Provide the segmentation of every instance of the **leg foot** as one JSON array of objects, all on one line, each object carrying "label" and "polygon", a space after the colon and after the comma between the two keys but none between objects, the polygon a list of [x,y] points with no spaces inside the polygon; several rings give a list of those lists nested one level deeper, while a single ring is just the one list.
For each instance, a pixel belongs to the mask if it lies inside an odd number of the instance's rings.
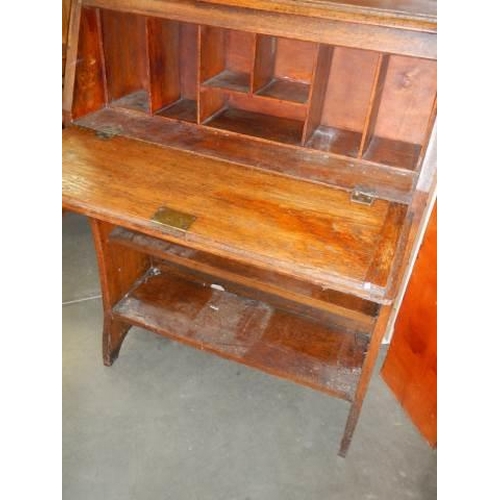
[{"label": "leg foot", "polygon": [[109,316],[104,318],[103,333],[103,364],[110,367],[118,357],[121,346],[126,335],[131,326],[131,325],[113,319]]},{"label": "leg foot", "polygon": [[338,455],[345,458],[351,443],[354,431],[357,424],[360,413],[361,408],[361,404],[352,403],[351,407],[345,428],[343,437],[341,443],[340,449]]}]

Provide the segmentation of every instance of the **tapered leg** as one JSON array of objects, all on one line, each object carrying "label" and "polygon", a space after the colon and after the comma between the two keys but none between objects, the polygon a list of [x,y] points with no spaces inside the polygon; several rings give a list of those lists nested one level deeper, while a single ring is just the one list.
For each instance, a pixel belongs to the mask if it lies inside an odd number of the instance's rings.
[{"label": "tapered leg", "polygon": [[103,343],[102,347],[103,361],[104,365],[111,366],[117,358],[124,339],[131,326],[130,325],[117,320],[113,320],[108,314],[104,319],[103,330],[103,335],[102,339]]},{"label": "tapered leg", "polygon": [[362,405],[375,364],[379,350],[380,344],[385,333],[392,309],[389,305],[381,308],[370,342],[363,366],[353,402],[352,403],[345,428],[339,452],[340,456],[345,457],[351,444],[352,437],[358,421]]},{"label": "tapered leg", "polygon": [[103,309],[104,314],[102,343],[103,349],[103,361],[106,366],[111,366],[117,357],[124,339],[131,325],[124,323],[113,318],[113,307],[128,292],[135,281],[146,271],[150,263],[149,257],[136,251],[117,244],[110,243],[108,237],[115,226],[95,219],[90,219],[95,245],[101,285]]}]

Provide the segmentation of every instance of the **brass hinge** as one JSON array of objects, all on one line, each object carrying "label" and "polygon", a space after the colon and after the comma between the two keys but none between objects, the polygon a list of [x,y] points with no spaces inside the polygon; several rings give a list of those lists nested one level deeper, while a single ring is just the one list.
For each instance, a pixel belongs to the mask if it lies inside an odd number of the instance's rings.
[{"label": "brass hinge", "polygon": [[161,206],[153,215],[151,220],[164,226],[169,227],[175,230],[187,231],[192,224],[196,220],[196,216],[189,214],[164,206]]},{"label": "brass hinge", "polygon": [[374,191],[364,188],[356,187],[351,191],[351,195],[350,200],[353,202],[365,205],[370,206],[372,205],[375,199],[375,195]]}]

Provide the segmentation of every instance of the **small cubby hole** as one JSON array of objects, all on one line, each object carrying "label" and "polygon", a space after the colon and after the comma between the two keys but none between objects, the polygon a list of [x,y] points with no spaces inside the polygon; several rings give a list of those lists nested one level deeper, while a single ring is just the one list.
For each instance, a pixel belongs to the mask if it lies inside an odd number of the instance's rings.
[{"label": "small cubby hole", "polygon": [[318,44],[264,35],[258,35],[209,27],[201,27],[201,60],[200,123],[211,127],[282,143],[300,146],[301,142],[317,52]]},{"label": "small cubby hole", "polygon": [[169,118],[195,123],[197,122],[197,113],[198,87],[197,83],[198,65],[198,26],[193,24],[156,18],[149,18],[147,24],[151,103],[151,110],[153,114]]},{"label": "small cubby hole", "polygon": [[308,102],[318,47],[316,43],[295,40],[265,35],[258,35],[256,39],[254,70],[252,89],[256,95],[269,97],[283,101],[289,101],[304,104]]},{"label": "small cubby hole", "polygon": [[367,110],[369,107],[372,83],[377,62],[377,55],[371,52],[348,48],[321,45],[316,64],[310,107],[304,132],[304,145],[308,147],[332,153],[353,157],[357,157],[361,143]]},{"label": "small cubby hole", "polygon": [[128,13],[107,10],[103,9],[100,16],[101,20],[102,40],[105,68],[107,95],[108,105],[114,107],[122,107],[146,112],[150,111],[149,93],[148,60],[146,17]]},{"label": "small cubby hole", "polygon": [[255,34],[228,29],[208,26],[201,26],[200,31],[200,81],[203,86],[229,90],[244,93],[250,93],[253,60],[254,58]]},{"label": "small cubby hole", "polygon": [[380,70],[374,85],[373,97],[366,123],[363,141],[359,155],[361,158],[378,163],[410,170],[417,169],[436,111],[436,90],[437,72],[436,61],[422,59],[398,55],[382,55],[380,59]]},{"label": "small cubby hole", "polygon": [[341,155],[362,159],[389,166],[413,170],[417,167],[421,151],[427,137],[430,123],[433,117],[436,92],[436,62],[403,56],[382,54],[374,52],[342,47],[330,47],[321,45],[319,53],[314,78],[309,111],[304,129],[303,144],[307,147]]}]

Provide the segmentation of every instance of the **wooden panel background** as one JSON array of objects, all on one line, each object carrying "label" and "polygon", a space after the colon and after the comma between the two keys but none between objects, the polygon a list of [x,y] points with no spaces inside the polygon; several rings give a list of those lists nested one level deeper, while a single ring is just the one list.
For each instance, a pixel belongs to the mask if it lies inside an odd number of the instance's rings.
[{"label": "wooden panel background", "polygon": [[391,56],[385,80],[384,88],[374,135],[386,138],[420,145],[424,141],[428,126],[429,116],[433,107],[436,94],[437,70],[436,62],[400,56]]},{"label": "wooden panel background", "polygon": [[106,65],[106,70],[109,98],[111,100],[117,99],[140,89],[148,89],[149,85],[147,65],[146,18],[131,14],[101,10],[101,20],[103,28],[103,42]]},{"label": "wooden panel background", "polygon": [[327,89],[328,98],[325,102],[322,119],[323,125],[359,132],[363,132],[363,127],[369,104],[371,90],[377,62],[377,53],[340,47],[336,47],[334,53]]}]

